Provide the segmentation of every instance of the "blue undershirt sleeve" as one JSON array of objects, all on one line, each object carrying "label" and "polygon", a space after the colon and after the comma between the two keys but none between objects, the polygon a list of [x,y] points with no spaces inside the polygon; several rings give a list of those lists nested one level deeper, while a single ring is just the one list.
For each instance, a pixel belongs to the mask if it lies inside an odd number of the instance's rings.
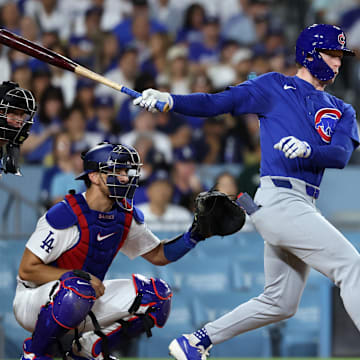
[{"label": "blue undershirt sleeve", "polygon": [[164,254],[167,259],[172,262],[177,260],[184,256],[188,252],[200,241],[205,240],[198,234],[192,233],[190,229],[189,231],[164,244]]},{"label": "blue undershirt sleeve", "polygon": [[332,141],[330,145],[326,145],[312,146],[312,151],[309,159],[311,159],[314,164],[320,167],[327,168],[344,168],[348,162],[355,147],[352,139],[347,135],[343,133],[339,132],[335,132],[333,136]]},{"label": "blue undershirt sleeve", "polygon": [[233,96],[231,91],[227,90],[222,92],[214,94],[200,93],[196,93],[188,95],[175,95],[171,94],[174,102],[172,110],[185,115],[194,116],[208,117],[233,112],[234,108]]}]

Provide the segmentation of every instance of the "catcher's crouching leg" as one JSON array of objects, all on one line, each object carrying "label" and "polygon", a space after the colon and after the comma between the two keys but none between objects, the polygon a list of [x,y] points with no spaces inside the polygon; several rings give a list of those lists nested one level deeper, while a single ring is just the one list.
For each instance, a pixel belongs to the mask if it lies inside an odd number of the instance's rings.
[{"label": "catcher's crouching leg", "polygon": [[156,278],[146,278],[138,274],[133,274],[133,281],[136,293],[135,299],[128,311],[130,315],[125,319],[120,320],[108,327],[100,329],[95,319],[95,331],[90,331],[82,334],[78,342],[74,342],[72,356],[75,359],[83,358],[100,360],[109,358],[109,352],[127,342],[130,338],[137,337],[145,332],[150,337],[152,327],[156,326],[160,328],[164,326],[170,313],[172,292],[168,284],[163,280]]},{"label": "catcher's crouching leg", "polygon": [[80,271],[69,271],[61,276],[60,282],[54,290],[56,293],[50,295],[50,301],[41,308],[37,321],[34,332],[31,338],[25,340],[24,345],[24,352],[23,359],[44,358],[55,341],[64,335],[71,329],[75,328],[83,321],[93,305],[96,298],[95,290],[92,287],[89,280],[88,274]]}]

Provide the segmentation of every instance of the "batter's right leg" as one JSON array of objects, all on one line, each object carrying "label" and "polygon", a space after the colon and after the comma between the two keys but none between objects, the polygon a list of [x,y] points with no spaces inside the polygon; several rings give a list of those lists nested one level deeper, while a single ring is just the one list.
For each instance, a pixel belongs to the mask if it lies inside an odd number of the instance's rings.
[{"label": "batter's right leg", "polygon": [[[191,359],[195,359],[202,360],[206,358],[210,344],[218,344],[240,334],[290,317],[294,315],[298,307],[306,282],[310,268],[301,260],[281,248],[266,243],[264,256],[265,288],[263,294],[244,303],[215,321],[206,324],[204,328],[190,335],[184,335],[172,341],[169,346],[170,354],[175,358],[180,360]],[[206,341],[207,336],[210,341]]]}]

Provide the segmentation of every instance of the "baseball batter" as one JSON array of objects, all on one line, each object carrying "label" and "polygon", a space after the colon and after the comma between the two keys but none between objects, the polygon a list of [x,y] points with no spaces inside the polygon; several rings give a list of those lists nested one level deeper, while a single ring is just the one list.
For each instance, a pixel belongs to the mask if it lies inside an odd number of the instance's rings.
[{"label": "baseball batter", "polygon": [[[130,146],[102,143],[83,154],[84,172],[77,178],[84,180],[88,190],[84,193],[67,195],[65,199],[51,208],[39,220],[35,231],[28,241],[19,267],[17,288],[14,303],[15,317],[21,326],[33,333],[31,338],[25,340],[22,359],[50,360],[54,343],[70,330],[75,329],[75,341],[68,357],[75,359],[109,359],[109,351],[127,339],[149,331],[154,326],[162,327],[169,316],[172,292],[168,284],[160,279],[149,279],[137,274],[131,279],[104,280],[105,274],[119,250],[132,259],[139,256],[156,265],[164,265],[180,258],[195,246],[197,242],[205,238],[192,228],[164,245],[146,226],[142,212],[133,205],[133,198],[140,174],[140,159],[137,151]],[[81,334],[80,340],[76,332]]]},{"label": "baseball batter", "polygon": [[220,343],[247,331],[291,317],[296,311],[311,267],[330,278],[341,290],[341,296],[346,309],[356,326],[360,330],[360,309],[358,303],[360,296],[360,256],[350,242],[317,211],[315,203],[319,196],[322,177],[326,168],[344,168],[359,141],[355,112],[352,106],[323,91],[327,85],[333,83],[338,73],[344,55],[355,55],[352,51],[346,48],[345,35],[339,27],[323,24],[315,24],[301,31],[296,44],[296,61],[299,66],[296,76],[290,77],[277,73],[268,73],[216,94],[199,93],[183,96],[163,93],[148,88],[134,103],[153,111],[157,100],[168,102],[173,111],[188,115],[209,116],[230,112],[235,115],[255,112],[260,120],[261,164],[260,170],[261,184],[255,196],[255,202],[262,207],[251,215],[254,225],[265,241],[264,267],[265,271],[265,289],[261,295],[237,307],[231,312],[212,322],[190,335],[186,334],[172,341],[169,347],[170,354],[177,359],[206,359],[212,344]]}]

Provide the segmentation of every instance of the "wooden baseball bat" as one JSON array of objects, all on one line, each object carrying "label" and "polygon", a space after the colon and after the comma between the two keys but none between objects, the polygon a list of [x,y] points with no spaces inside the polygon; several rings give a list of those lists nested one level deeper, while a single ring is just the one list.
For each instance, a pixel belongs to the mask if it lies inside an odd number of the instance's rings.
[{"label": "wooden baseball bat", "polygon": [[[103,84],[128,95],[134,98],[141,96],[141,93],[126,87],[115,82],[78,64],[72,60],[51,50],[33,42],[15,34],[5,29],[0,29],[0,43],[21,52],[45,62],[57,67],[74,72],[79,75]],[[170,109],[168,103],[158,101],[156,104],[157,109],[162,112],[166,112]]]}]

